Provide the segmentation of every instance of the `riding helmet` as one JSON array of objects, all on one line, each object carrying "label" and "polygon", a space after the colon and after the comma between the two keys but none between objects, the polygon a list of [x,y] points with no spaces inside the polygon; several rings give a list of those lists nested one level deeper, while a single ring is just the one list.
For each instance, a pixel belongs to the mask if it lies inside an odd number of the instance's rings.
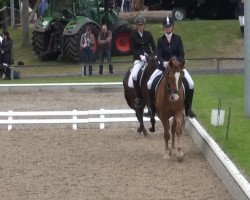
[{"label": "riding helmet", "polygon": [[173,27],[174,25],[174,19],[171,17],[169,16],[165,18],[164,19],[162,23],[163,27]]},{"label": "riding helmet", "polygon": [[146,24],[146,20],[145,17],[141,16],[137,16],[134,21],[134,24]]}]

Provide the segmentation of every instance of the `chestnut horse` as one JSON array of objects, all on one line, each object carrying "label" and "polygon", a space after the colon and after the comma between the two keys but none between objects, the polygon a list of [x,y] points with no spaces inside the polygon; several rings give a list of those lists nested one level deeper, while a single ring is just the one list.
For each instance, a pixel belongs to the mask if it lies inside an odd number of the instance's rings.
[{"label": "chestnut horse", "polygon": [[[140,133],[143,132],[144,136],[148,135],[147,131],[145,128],[143,120],[143,112],[146,105],[148,105],[147,86],[147,82],[154,71],[157,68],[158,64],[157,58],[153,55],[149,55],[147,58],[147,61],[144,67],[143,73],[140,81],[140,85],[142,97],[143,105],[141,108],[136,108],[134,107],[135,101],[135,95],[134,88],[129,87],[128,83],[131,70],[131,69],[128,70],[125,75],[123,81],[125,100],[126,98],[127,103],[131,109],[135,110],[136,116],[140,125],[136,132]],[[155,119],[153,118],[149,121],[151,121],[152,127],[155,123]]]},{"label": "chestnut horse", "polygon": [[[177,151],[176,155],[179,161],[183,160],[183,155],[181,143],[181,137],[184,124],[184,89],[182,85],[182,81],[184,74],[183,68],[184,68],[185,61],[180,62],[174,57],[170,59],[170,60],[156,91],[155,102],[156,113],[163,125],[164,129],[165,150],[165,154],[164,158],[170,158],[170,157],[175,149],[175,133],[177,136]],[[173,121],[171,126],[172,146],[169,150],[168,143],[170,139],[170,132],[169,134],[170,125],[169,118],[173,117]]]}]

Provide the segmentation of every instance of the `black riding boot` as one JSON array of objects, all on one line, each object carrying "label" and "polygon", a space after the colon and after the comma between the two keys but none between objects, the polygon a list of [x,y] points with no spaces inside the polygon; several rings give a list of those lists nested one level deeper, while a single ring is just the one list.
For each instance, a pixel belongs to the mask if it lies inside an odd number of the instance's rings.
[{"label": "black riding boot", "polygon": [[109,73],[112,74],[113,74],[113,65],[111,64],[109,64]]},{"label": "black riding boot", "polygon": [[154,106],[154,93],[151,88],[149,91],[148,89],[148,112],[143,114],[145,118],[146,117],[151,117],[152,115],[152,110]]},{"label": "black riding boot", "polygon": [[189,89],[185,91],[185,115],[191,118],[197,117],[196,116],[196,115],[192,109],[192,103],[194,91],[194,89]]},{"label": "black riding boot", "polygon": [[142,107],[142,97],[140,89],[139,82],[134,80],[133,81],[134,89],[136,97],[135,102],[134,108],[135,106],[135,108],[139,108]]},{"label": "black riding boot", "polygon": [[244,36],[244,26],[240,26],[240,28],[243,38]]},{"label": "black riding boot", "polygon": [[99,75],[102,75],[103,73],[103,65],[99,65]]},{"label": "black riding boot", "polygon": [[92,65],[89,65],[89,76],[92,76]]},{"label": "black riding boot", "polygon": [[84,67],[83,72],[83,76],[86,76],[86,65],[84,65],[83,69]]}]

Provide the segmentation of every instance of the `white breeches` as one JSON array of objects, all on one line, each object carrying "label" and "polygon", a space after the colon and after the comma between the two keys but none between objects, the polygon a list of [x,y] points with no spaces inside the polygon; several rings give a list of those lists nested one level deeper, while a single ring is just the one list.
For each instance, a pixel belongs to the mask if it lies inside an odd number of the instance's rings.
[{"label": "white breeches", "polygon": [[238,19],[239,17],[239,22],[240,26],[244,26],[244,20],[245,22],[244,17],[245,16],[239,16]]},{"label": "white breeches", "polygon": [[184,73],[184,76],[187,81],[189,85],[189,89],[194,89],[194,83],[190,75],[186,69],[183,69]]},{"label": "white breeches", "polygon": [[[164,72],[158,69],[156,69],[151,76],[147,83],[147,88],[150,90],[152,86],[153,80],[154,80],[156,76],[160,75]],[[191,89],[194,89],[194,83],[190,75],[186,69],[182,70],[184,71],[184,76],[187,81],[189,85],[190,90]]]},{"label": "white breeches", "polygon": [[147,83],[147,88],[150,90],[152,86],[153,80],[154,80],[156,76],[160,75],[164,72],[158,69],[155,69],[155,70],[151,76],[150,77]]},{"label": "white breeches", "polygon": [[134,67],[132,68],[131,75],[133,80],[136,81],[137,81],[138,75],[139,70],[144,66],[144,61],[139,60],[135,60],[134,63]]}]

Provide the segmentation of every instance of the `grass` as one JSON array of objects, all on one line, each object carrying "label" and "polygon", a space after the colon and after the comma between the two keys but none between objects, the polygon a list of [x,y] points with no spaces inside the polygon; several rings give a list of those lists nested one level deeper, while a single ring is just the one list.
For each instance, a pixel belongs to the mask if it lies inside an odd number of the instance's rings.
[{"label": "grass", "polygon": [[[242,169],[243,173],[250,177],[250,147],[249,149],[250,137],[249,133],[250,127],[250,118],[246,117],[244,109],[244,75],[211,75],[205,76],[195,75],[193,77],[195,81],[195,91],[194,106],[197,112],[198,119],[216,141],[235,163]],[[211,109],[217,109],[219,100],[220,97],[222,104],[222,109],[226,111],[225,118],[225,122],[223,126],[215,127],[210,124],[211,114]],[[231,106],[231,119],[229,125],[228,141],[226,138],[226,133],[229,110]]]},{"label": "grass", "polygon": [[[227,154],[242,170],[247,177],[250,177],[250,147],[249,149],[250,137],[249,133],[250,127],[250,119],[245,116],[244,109],[244,77],[240,75],[194,75],[195,86],[194,107],[197,112],[198,119],[216,141]],[[186,54],[186,58],[210,58],[225,57],[229,58],[236,57],[244,57],[244,46],[239,27],[238,20],[198,20],[196,21],[181,21],[176,22],[175,32],[182,37]],[[10,28],[9,30],[14,42],[14,53],[16,62],[22,60],[27,65],[33,65],[35,67],[19,68],[23,75],[42,74],[46,74],[80,72],[80,65],[73,64],[66,60],[60,61],[41,62],[34,54],[31,47],[25,49],[21,47],[21,29],[20,28]],[[89,82],[122,81],[123,75],[116,75],[112,76],[105,76],[101,77],[95,76],[90,78],[88,77],[83,78],[79,76],[40,78],[25,78],[20,80],[6,81],[0,80],[0,84],[13,83],[64,83],[73,82],[77,83],[84,82]],[[218,127],[214,127],[210,125],[211,109],[217,108],[219,97],[222,102],[222,107],[226,112],[225,125]],[[146,29],[151,31],[156,41],[163,33],[161,24],[147,24]],[[229,107],[231,107],[232,111],[228,140],[226,140],[226,125]],[[113,62],[127,62],[132,60],[132,56],[126,56],[120,57],[113,57]],[[115,69],[119,69],[120,71],[124,71],[132,65],[126,63],[115,65]],[[195,64],[189,62],[188,66],[199,67],[199,64],[205,64],[201,61]],[[55,68],[51,65],[57,65]]]}]

